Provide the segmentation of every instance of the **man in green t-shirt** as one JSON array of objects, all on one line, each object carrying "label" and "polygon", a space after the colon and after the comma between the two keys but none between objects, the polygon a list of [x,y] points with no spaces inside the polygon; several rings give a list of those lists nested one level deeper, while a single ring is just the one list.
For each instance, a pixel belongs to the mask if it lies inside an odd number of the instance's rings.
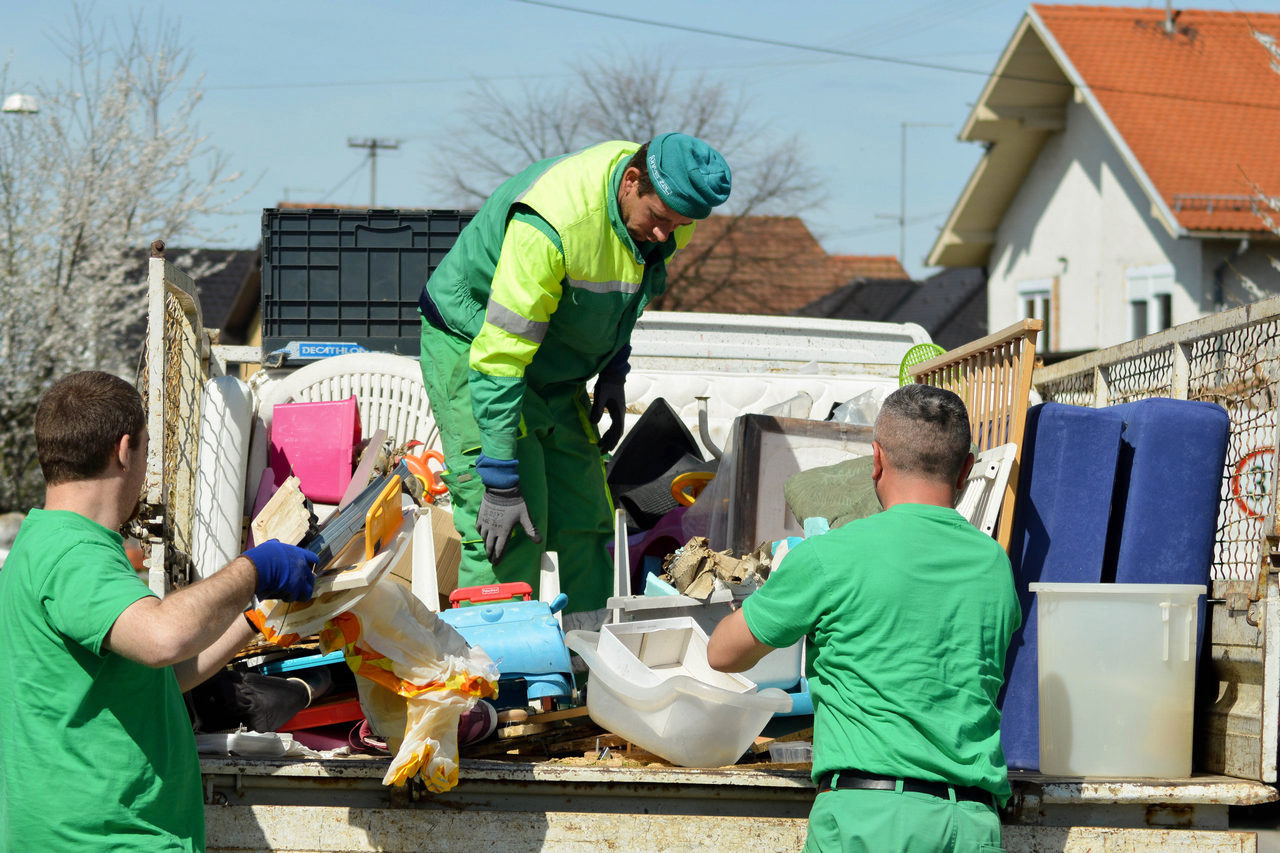
[{"label": "man in green t-shirt", "polygon": [[762,587],[716,628],[707,647],[711,666],[722,671],[743,671],[772,649],[809,637],[809,684],[814,703],[814,781],[819,791],[810,814],[806,851],[999,850],[1001,833],[996,804],[1008,800],[1010,790],[999,736],[1000,714],[996,705],[1009,641],[1021,618],[1009,562],[1003,550],[951,508],[973,462],[967,411],[957,395],[931,386],[909,384],[887,397],[874,428],[872,477],[883,511],[804,542],[789,552]]},{"label": "man in green t-shirt", "polygon": [[43,395],[34,419],[37,452],[46,483],[45,506],[30,511],[0,572],[0,678],[5,698],[0,704],[0,851],[203,851],[205,846],[203,799],[193,732],[181,694],[219,670],[255,632],[241,615],[253,596],[305,601],[312,594],[314,554],[273,540],[250,550],[207,579],[157,598],[139,578],[126,555],[119,529],[134,513],[144,483],[148,440],[141,398],[130,384],[103,372],[87,371],[58,380]]}]

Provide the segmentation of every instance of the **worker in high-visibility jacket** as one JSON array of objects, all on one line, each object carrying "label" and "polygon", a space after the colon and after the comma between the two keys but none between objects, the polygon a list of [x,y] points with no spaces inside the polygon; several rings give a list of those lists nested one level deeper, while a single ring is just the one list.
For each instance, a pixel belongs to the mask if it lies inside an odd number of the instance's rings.
[{"label": "worker in high-visibility jacket", "polygon": [[[602,457],[622,434],[630,334],[644,307],[666,290],[666,260],[690,239],[694,221],[705,218],[729,197],[731,173],[722,156],[704,141],[681,133],[665,133],[644,144],[616,140],[536,163],[501,184],[481,207],[429,279],[422,293],[421,365],[426,389],[440,433],[455,524],[463,542],[458,586],[524,581],[537,590],[543,550],[558,552],[562,590],[569,595],[568,613],[602,609],[613,586],[608,546],[612,536],[612,504],[605,483]],[[596,427],[606,410],[611,424],[602,439]],[[593,401],[587,396],[586,381],[597,375]]]}]

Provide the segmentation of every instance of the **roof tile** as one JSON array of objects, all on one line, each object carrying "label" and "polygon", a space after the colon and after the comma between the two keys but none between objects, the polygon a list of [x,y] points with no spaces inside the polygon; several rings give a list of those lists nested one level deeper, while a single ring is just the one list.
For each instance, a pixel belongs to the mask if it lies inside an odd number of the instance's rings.
[{"label": "roof tile", "polygon": [[1254,209],[1256,190],[1280,196],[1280,158],[1274,154],[1280,139],[1280,74],[1272,68],[1272,56],[1254,32],[1280,39],[1280,14],[1189,10],[1175,11],[1173,33],[1166,33],[1164,9],[1037,4],[1033,7],[1089,87],[1179,222],[1189,230],[1259,231],[1263,226]]},{"label": "roof tile", "polygon": [[664,309],[734,313],[789,314],[858,277],[909,278],[895,256],[828,255],[800,218],[783,216],[735,216],[714,215],[699,223],[690,244],[672,258],[669,275],[670,285],[660,307]]}]

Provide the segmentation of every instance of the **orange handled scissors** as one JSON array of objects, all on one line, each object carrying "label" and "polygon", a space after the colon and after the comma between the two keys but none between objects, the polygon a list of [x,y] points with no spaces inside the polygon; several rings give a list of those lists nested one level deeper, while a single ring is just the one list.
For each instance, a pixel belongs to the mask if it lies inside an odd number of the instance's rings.
[{"label": "orange handled scissors", "polygon": [[[411,455],[407,453],[403,458],[406,465],[412,474],[422,482],[424,488],[424,492],[433,503],[435,496],[444,494],[449,490],[439,475],[446,467],[443,455],[439,450],[427,449],[417,454]],[[439,472],[428,465],[432,461],[439,463]],[[422,445],[409,445],[413,447]]]}]

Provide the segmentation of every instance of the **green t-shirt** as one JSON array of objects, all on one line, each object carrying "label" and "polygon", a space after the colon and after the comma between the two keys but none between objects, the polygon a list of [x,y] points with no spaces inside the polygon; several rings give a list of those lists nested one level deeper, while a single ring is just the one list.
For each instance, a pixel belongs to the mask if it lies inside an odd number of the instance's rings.
[{"label": "green t-shirt", "polygon": [[999,545],[951,509],[918,504],[901,504],[804,542],[791,550],[761,588],[742,604],[747,625],[757,639],[771,646],[786,647],[806,635],[810,638],[809,685],[815,706],[813,780],[829,771],[847,769],[982,787],[1004,801],[1010,792],[1000,738],[1000,714],[996,704],[1010,637],[1021,621],[1009,560]]},{"label": "green t-shirt", "polygon": [[192,730],[172,666],[154,670],[103,649],[104,639],[121,612],[150,592],[128,562],[120,535],[74,512],[34,510],[27,516],[0,573],[0,678],[6,699],[0,702],[0,849],[8,851],[203,851],[205,836],[200,771]]}]

